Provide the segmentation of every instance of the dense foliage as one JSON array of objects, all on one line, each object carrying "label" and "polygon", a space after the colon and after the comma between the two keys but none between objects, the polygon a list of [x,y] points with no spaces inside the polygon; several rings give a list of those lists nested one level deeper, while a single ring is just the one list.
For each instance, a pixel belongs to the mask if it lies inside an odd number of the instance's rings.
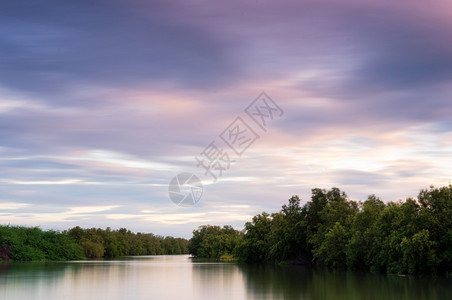
[{"label": "dense foliage", "polygon": [[[298,196],[291,197],[288,204],[283,206],[280,212],[269,214],[264,212],[253,217],[252,221],[246,223],[243,236],[232,251],[240,260],[251,262],[271,261],[276,262],[288,261],[302,263],[312,263],[335,268],[344,268],[377,271],[391,273],[418,274],[452,274],[452,186],[422,190],[416,199],[409,198],[405,201],[385,203],[373,195],[363,202],[350,201],[346,194],[335,188],[328,191],[321,189],[312,189],[312,200],[301,206]],[[215,237],[216,243],[210,243],[209,226],[205,226],[195,232],[190,242],[190,253],[203,257],[206,246],[198,245],[222,245],[221,236]],[[218,250],[210,249],[208,253],[220,252],[221,246]]]},{"label": "dense foliage", "polygon": [[77,226],[68,231],[69,236],[79,244],[83,249],[84,254],[88,258],[108,258],[120,256],[149,255],[174,254],[188,254],[188,241],[182,238],[164,237],[147,233],[134,233],[124,228],[117,230],[112,230],[108,228],[105,230],[98,228],[83,229]]},{"label": "dense foliage", "polygon": [[51,230],[44,231],[37,227],[5,226],[0,226],[0,259],[21,261],[44,260],[75,260],[89,258],[110,258],[128,255],[149,255],[172,254],[184,254],[188,253],[188,241],[182,238],[164,237],[142,233],[134,233],[124,228],[117,230],[93,228],[89,229],[83,229],[79,227],[75,227],[67,231],[60,232]]},{"label": "dense foliage", "polygon": [[232,255],[234,250],[242,240],[242,234],[230,226],[224,226],[224,227],[205,225],[207,226],[200,226],[198,230],[193,230],[193,237],[190,239],[188,247],[189,253],[196,257],[218,259],[221,257]]},{"label": "dense foliage", "polygon": [[44,260],[75,260],[84,258],[82,248],[64,232],[59,232],[51,230],[44,231],[37,227],[32,228],[17,226],[0,226],[0,259],[21,261]]}]

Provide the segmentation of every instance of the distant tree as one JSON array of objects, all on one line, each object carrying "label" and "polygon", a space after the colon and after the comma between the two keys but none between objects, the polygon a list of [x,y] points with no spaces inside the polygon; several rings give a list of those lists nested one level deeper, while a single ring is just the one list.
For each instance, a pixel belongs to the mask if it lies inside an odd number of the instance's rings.
[{"label": "distant tree", "polygon": [[222,228],[218,226],[204,225],[206,226],[201,226],[196,230],[193,231],[193,237],[189,240],[188,247],[189,253],[196,257],[203,258],[211,258],[218,259],[222,256],[227,255],[232,255],[236,250],[236,248],[241,241],[242,237],[241,233],[230,226],[225,226]]},{"label": "distant tree", "polygon": [[100,258],[104,257],[105,250],[103,245],[99,243],[94,242],[87,240],[83,240],[83,238],[80,242],[81,247],[82,246],[84,253],[86,257],[91,259],[96,258]]},{"label": "distant tree", "polygon": [[95,228],[83,229],[77,226],[69,230],[68,233],[79,245],[83,247],[86,257],[91,258],[112,258],[120,256],[174,254],[188,254],[187,246],[188,242],[186,239],[169,237],[156,236],[152,234],[136,233],[136,234],[125,228],[121,228],[118,230],[113,230],[108,227],[104,230],[99,228]]},{"label": "distant tree", "polygon": [[83,259],[84,257],[81,247],[65,232],[53,231],[54,230],[44,231],[37,227],[7,226],[0,226],[0,249],[2,249],[3,259],[10,259],[18,261],[47,260],[66,260]]}]

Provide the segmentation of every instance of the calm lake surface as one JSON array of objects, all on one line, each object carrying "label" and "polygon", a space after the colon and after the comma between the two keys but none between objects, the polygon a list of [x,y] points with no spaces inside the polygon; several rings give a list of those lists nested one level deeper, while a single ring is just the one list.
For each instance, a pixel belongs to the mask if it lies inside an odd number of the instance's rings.
[{"label": "calm lake surface", "polygon": [[245,265],[230,263],[197,262],[184,255],[175,256],[145,256],[106,261],[7,263],[0,264],[0,299],[59,299],[195,299],[199,300],[242,299],[420,299],[452,299],[452,280],[444,278],[423,278],[377,275],[353,272],[335,272],[330,270],[301,267],[288,267]]}]

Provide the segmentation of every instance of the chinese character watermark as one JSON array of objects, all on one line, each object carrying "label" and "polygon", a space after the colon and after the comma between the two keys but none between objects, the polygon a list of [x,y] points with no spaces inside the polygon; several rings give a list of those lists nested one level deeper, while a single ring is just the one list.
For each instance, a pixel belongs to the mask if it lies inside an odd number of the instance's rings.
[{"label": "chinese character watermark", "polygon": [[244,110],[247,114],[263,131],[267,132],[267,123],[275,119],[281,117],[284,113],[282,109],[264,92],[263,92]]},{"label": "chinese character watermark", "polygon": [[216,173],[218,176],[222,176],[224,170],[229,169],[230,165],[230,159],[228,153],[221,149],[216,146],[213,140],[200,154],[202,158],[196,157],[195,158],[198,163],[197,165],[198,167],[202,166],[205,170],[205,175],[209,174],[213,177],[215,182],[217,179]]},{"label": "chinese character watermark", "polygon": [[[252,103],[246,107],[244,111],[247,117],[238,115],[234,120],[223,132],[219,134],[220,141],[214,140],[209,144],[195,157],[196,167],[202,168],[204,175],[210,177],[215,182],[223,176],[224,171],[230,170],[231,162],[231,158],[227,150],[231,150],[237,157],[242,157],[245,151],[260,138],[258,130],[266,133],[268,125],[273,121],[283,116],[284,112],[264,91]],[[203,186],[201,180],[195,175],[191,173],[181,173],[173,178],[169,185],[169,195],[171,200],[176,204],[180,206],[192,206],[200,200],[203,192]],[[228,149],[217,145],[222,141]],[[244,118],[250,119],[248,123]]]},{"label": "chinese character watermark", "polygon": [[244,122],[242,118],[238,117],[218,136],[240,157],[246,150],[250,146],[259,138],[259,136],[248,124]]}]

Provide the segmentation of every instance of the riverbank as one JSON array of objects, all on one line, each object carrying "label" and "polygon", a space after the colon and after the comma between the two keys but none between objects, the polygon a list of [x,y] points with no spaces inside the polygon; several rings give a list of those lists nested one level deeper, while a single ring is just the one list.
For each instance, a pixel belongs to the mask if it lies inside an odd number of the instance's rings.
[{"label": "riverbank", "polygon": [[334,269],[364,270],[373,273],[424,275],[452,275],[452,185],[421,190],[416,199],[408,197],[405,201],[385,202],[372,194],[364,201],[351,201],[345,193],[337,188],[327,190],[315,188],[312,192],[311,200],[302,205],[298,196],[292,196],[279,212],[270,213],[264,212],[253,217],[241,231],[228,226],[218,226],[204,225],[195,230],[188,246],[190,254],[197,257],[218,258],[225,254],[230,254],[240,261],[251,263],[269,262],[279,264],[313,264]]},{"label": "riverbank", "polygon": [[37,227],[9,226],[0,226],[0,259],[11,261],[55,261],[78,260],[98,258],[112,258],[122,256],[179,254],[188,254],[188,242],[186,239],[160,236],[149,233],[134,233],[124,228],[117,230],[94,228],[84,229],[79,227],[75,227],[66,231],[61,231],[49,230],[45,231]]}]

